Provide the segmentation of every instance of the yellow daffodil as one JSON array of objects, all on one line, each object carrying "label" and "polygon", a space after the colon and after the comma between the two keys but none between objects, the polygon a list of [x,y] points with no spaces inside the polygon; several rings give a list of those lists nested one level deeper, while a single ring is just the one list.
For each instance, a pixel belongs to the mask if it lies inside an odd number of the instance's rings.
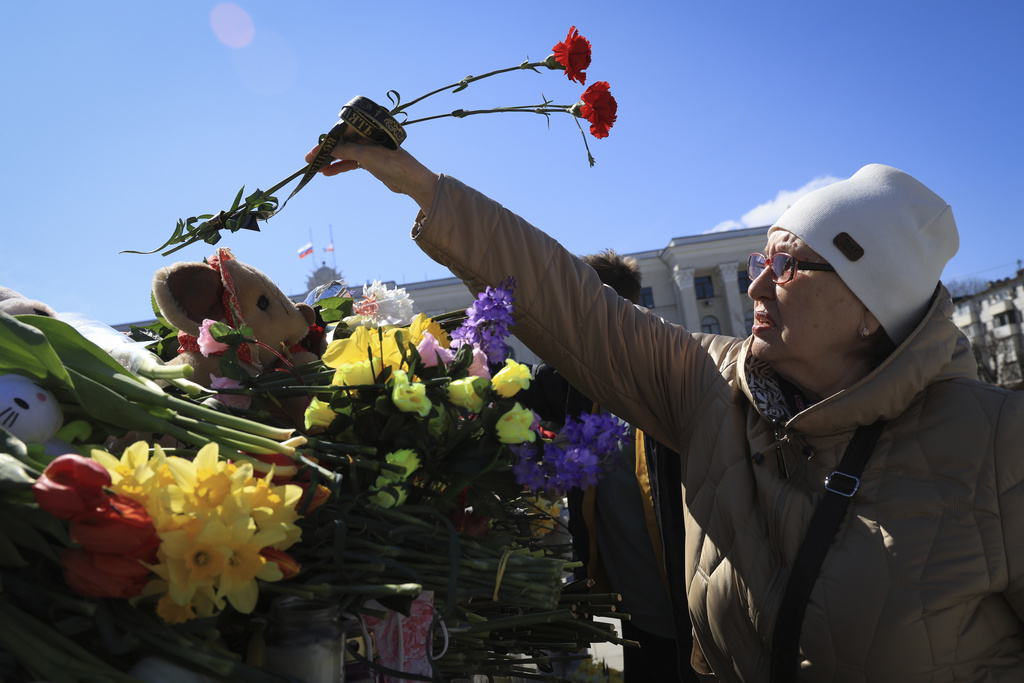
[{"label": "yellow daffodil", "polygon": [[535,418],[534,413],[517,402],[513,407],[499,418],[495,427],[498,439],[501,443],[512,444],[535,441],[538,433],[531,429]]},{"label": "yellow daffodil", "polygon": [[295,484],[271,485],[272,476],[257,480],[243,490],[250,507],[250,515],[259,531],[276,533],[281,537],[268,544],[278,550],[285,550],[300,539],[301,531],[294,523],[298,517],[295,509],[303,494],[303,489]]},{"label": "yellow daffodil", "polygon": [[256,525],[249,519],[236,519],[229,529],[227,544],[229,552],[225,560],[224,570],[219,576],[217,596],[225,598],[239,612],[249,614],[255,608],[258,595],[257,579],[272,581],[280,580],[283,576],[277,564],[266,560],[259,552],[263,547],[270,546],[282,539],[283,535],[279,530],[269,531],[256,531]]},{"label": "yellow daffodil", "polygon": [[529,386],[532,376],[528,367],[510,358],[505,361],[505,366],[491,378],[491,383],[496,393],[500,396],[507,398],[512,396]]},{"label": "yellow daffodil", "polygon": [[216,443],[207,444],[191,459],[167,455],[157,446],[150,455],[148,444],[140,442],[129,447],[119,458],[98,449],[92,457],[109,471],[116,487],[146,506],[154,520],[161,543],[157,552],[158,564],[145,565],[159,577],[149,582],[142,596],[158,596],[157,613],[166,623],[179,623],[221,612],[228,603],[240,612],[249,613],[255,608],[258,595],[258,580],[275,581],[284,578],[279,563],[269,561],[260,553],[266,548],[282,550],[297,542],[301,535],[295,508],[302,496],[302,487],[291,485],[272,486],[273,467],[264,479],[256,478],[251,464],[244,462],[237,465],[221,460]]}]

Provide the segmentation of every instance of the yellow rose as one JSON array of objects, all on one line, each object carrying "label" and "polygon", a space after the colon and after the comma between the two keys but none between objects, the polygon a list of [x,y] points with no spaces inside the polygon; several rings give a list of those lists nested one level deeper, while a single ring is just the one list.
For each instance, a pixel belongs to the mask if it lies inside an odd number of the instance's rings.
[{"label": "yellow rose", "polygon": [[426,417],[432,408],[432,404],[426,395],[426,386],[420,382],[410,383],[406,371],[396,370],[394,374],[394,381],[392,391],[392,400],[395,406],[403,412],[415,412],[421,417]]},{"label": "yellow rose", "polygon": [[372,362],[368,359],[362,361],[344,364],[337,367],[332,384],[340,386],[360,386],[373,384],[381,369],[381,363],[375,357]]},{"label": "yellow rose", "polygon": [[499,442],[510,444],[515,444],[536,441],[537,433],[531,429],[535,418],[533,412],[517,402],[514,407],[499,418],[496,425],[496,431]]},{"label": "yellow rose", "polygon": [[499,396],[507,398],[512,396],[529,386],[532,376],[528,367],[509,358],[502,369],[492,377],[491,382],[494,389]]},{"label": "yellow rose", "polygon": [[324,428],[328,427],[336,417],[336,413],[331,409],[329,403],[326,403],[314,397],[306,409],[304,419],[305,429],[308,430],[313,427]]},{"label": "yellow rose", "polygon": [[452,404],[466,409],[473,413],[478,413],[484,407],[484,400],[478,392],[477,381],[486,382],[477,377],[469,377],[461,379],[455,380],[450,383],[448,387],[448,399]]}]

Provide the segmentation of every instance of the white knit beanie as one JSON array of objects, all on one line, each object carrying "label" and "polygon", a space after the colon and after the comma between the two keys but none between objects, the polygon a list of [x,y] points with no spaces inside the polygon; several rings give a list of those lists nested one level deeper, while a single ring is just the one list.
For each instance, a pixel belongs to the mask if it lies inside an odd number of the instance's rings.
[{"label": "white knit beanie", "polygon": [[958,250],[959,238],[952,210],[946,202],[912,176],[889,166],[872,164],[864,167],[848,179],[834,183],[803,196],[777,220],[768,233],[780,229],[793,233],[831,264],[845,283],[876,318],[897,346],[913,331],[927,310],[945,264]]}]

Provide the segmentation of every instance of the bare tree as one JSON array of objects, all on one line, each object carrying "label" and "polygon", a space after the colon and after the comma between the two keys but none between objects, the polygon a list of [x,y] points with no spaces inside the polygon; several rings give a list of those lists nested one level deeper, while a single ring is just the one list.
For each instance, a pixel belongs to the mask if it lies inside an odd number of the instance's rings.
[{"label": "bare tree", "polygon": [[983,291],[989,287],[990,283],[978,278],[966,278],[962,279],[954,280],[944,284],[954,300],[963,297],[973,296]]}]

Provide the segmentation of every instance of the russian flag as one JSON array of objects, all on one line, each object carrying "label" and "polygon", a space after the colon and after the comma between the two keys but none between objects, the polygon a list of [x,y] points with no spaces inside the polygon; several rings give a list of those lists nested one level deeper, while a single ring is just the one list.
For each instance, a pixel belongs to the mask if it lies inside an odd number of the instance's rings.
[{"label": "russian flag", "polygon": [[332,243],[325,247],[323,251],[326,252],[332,252],[334,251],[334,247],[333,243]]},{"label": "russian flag", "polygon": [[300,259],[312,254],[313,252],[313,245],[311,241],[305,245],[298,250],[298,255]]}]

